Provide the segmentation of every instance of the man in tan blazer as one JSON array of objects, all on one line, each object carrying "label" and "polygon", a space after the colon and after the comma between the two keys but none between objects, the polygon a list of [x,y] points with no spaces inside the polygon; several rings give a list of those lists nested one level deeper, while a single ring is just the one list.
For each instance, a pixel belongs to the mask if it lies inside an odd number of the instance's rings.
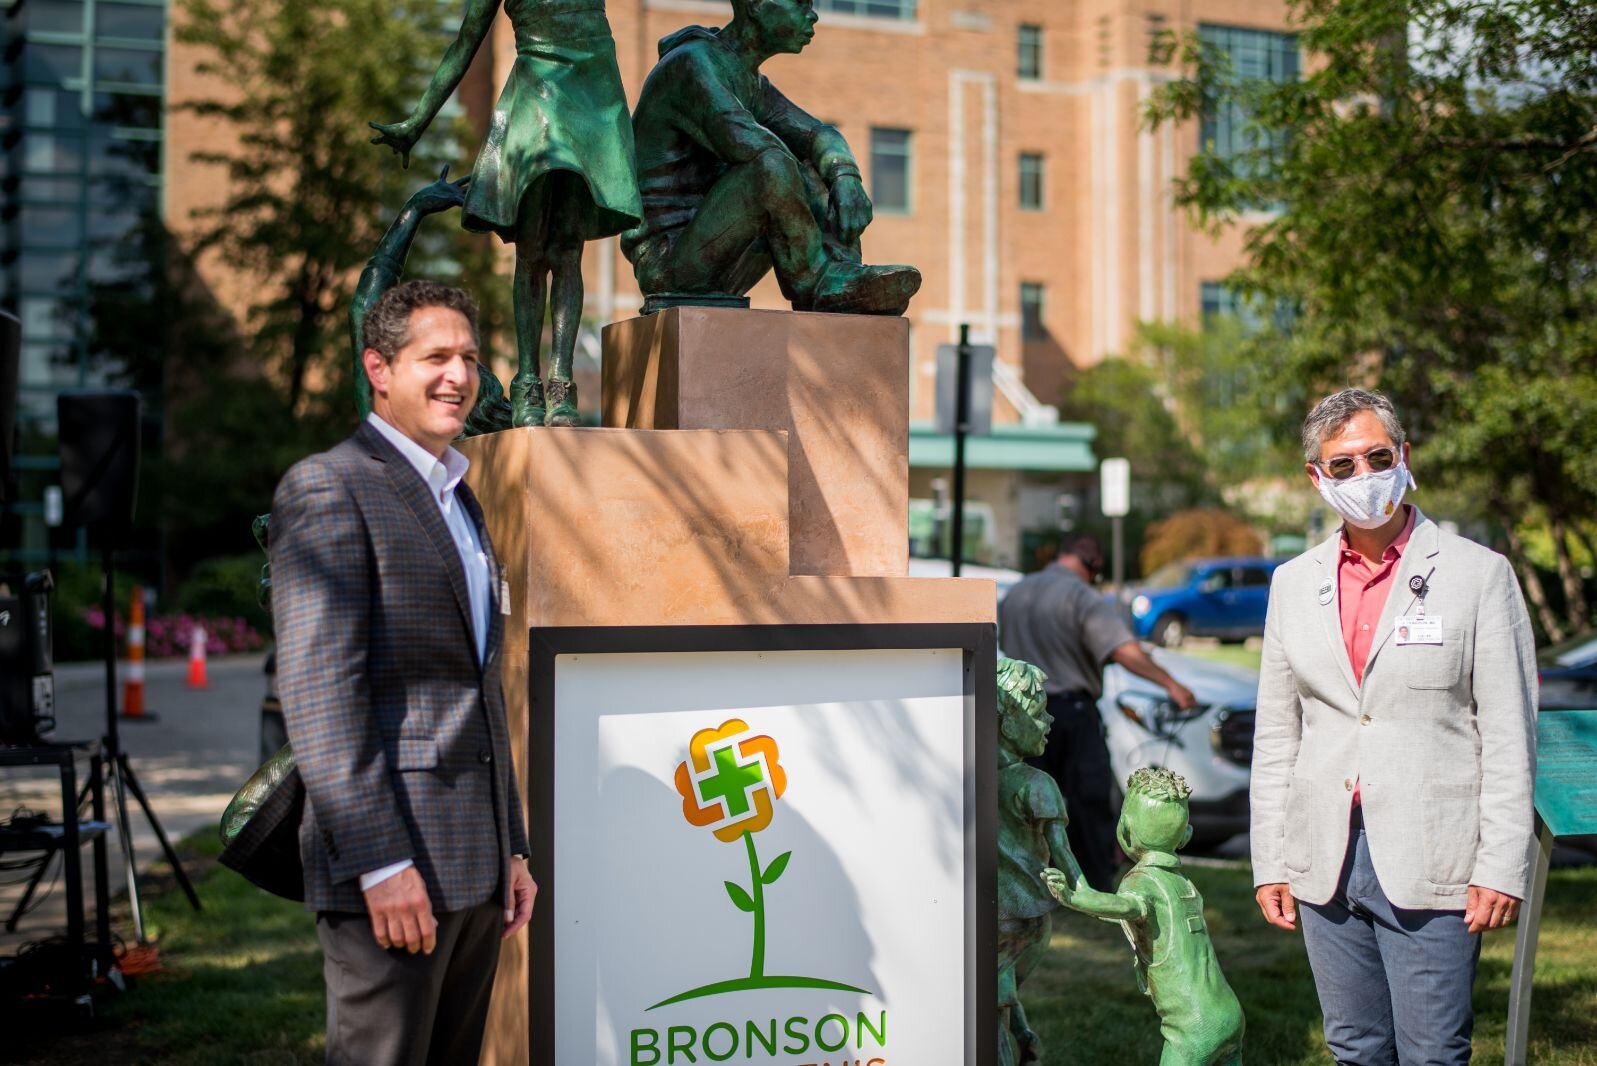
[{"label": "man in tan blazer", "polygon": [[1337,1062],[1349,1066],[1467,1063],[1471,1053],[1471,991],[1482,931],[1511,923],[1526,889],[1531,853],[1536,684],[1531,628],[1518,585],[1504,557],[1441,529],[1402,497],[1414,484],[1408,470],[1409,447],[1390,401],[1378,393],[1348,388],[1319,403],[1302,430],[1308,477],[1345,523],[1331,538],[1276,570],[1272,583],[1262,659],[1251,788],[1251,848],[1258,903],[1267,921],[1289,931],[1301,924],[1324,1015],[1324,1036]]}]

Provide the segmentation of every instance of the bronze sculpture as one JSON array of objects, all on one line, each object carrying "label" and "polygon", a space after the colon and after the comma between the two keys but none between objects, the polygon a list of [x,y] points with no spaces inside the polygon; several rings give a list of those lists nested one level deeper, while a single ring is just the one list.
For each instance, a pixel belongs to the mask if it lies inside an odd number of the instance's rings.
[{"label": "bronze sculpture", "polygon": [[1065,836],[1068,820],[1065,803],[1056,783],[1048,774],[1027,764],[1025,758],[1043,754],[1053,720],[1046,709],[1045,673],[1030,663],[1004,658],[997,665],[999,725],[998,748],[999,835],[998,906],[998,1033],[1000,1066],[1041,1059],[1040,1039],[1029,1027],[1018,993],[1020,985],[1048,950],[1050,915],[1057,905],[1037,872],[1050,861],[1063,865],[1079,880],[1080,873]]},{"label": "bronze sculpture", "polygon": [[645,82],[632,120],[644,217],[620,242],[646,298],[645,313],[675,304],[747,304],[744,295],[773,267],[784,295],[797,310],[902,315],[921,282],[919,272],[909,266],[869,266],[862,263],[859,239],[873,215],[858,166],[842,135],[790,102],[758,70],[774,54],[799,52],[812,40],[817,16],[810,0],[731,0],[733,20],[719,29],[691,26],[665,37],[659,44],[660,60]]},{"label": "bronze sculpture", "polygon": [[[486,141],[480,149],[463,206],[462,224],[469,230],[495,233],[516,248],[514,295],[518,366],[510,391],[514,425],[576,425],[578,412],[571,366],[583,309],[582,249],[584,242],[613,235],[636,225],[642,216],[634,174],[632,134],[603,0],[467,0],[460,33],[448,49],[415,111],[399,123],[370,125],[380,133],[373,141],[399,151],[403,161],[459,83],[484,39],[502,2],[516,37],[516,60],[497,102]],[[541,376],[540,345],[546,306],[551,306],[553,349],[547,390]]]},{"label": "bronze sculpture", "polygon": [[1076,870],[1047,869],[1042,874],[1050,892],[1066,907],[1120,923],[1133,949],[1139,984],[1155,1005],[1165,1042],[1161,1066],[1241,1066],[1244,1024],[1240,1003],[1224,978],[1204,918],[1202,896],[1182,872],[1175,851],[1191,837],[1188,812],[1190,788],[1182,777],[1164,768],[1142,768],[1130,775],[1116,833],[1121,847],[1136,862],[1114,893],[1099,892],[1087,886]]}]

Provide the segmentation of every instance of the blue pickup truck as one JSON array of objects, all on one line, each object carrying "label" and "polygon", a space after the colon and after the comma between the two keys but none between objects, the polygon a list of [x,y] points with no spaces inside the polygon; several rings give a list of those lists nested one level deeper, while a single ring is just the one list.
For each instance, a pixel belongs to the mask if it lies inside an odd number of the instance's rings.
[{"label": "blue pickup truck", "polygon": [[1240,641],[1263,633],[1271,574],[1283,560],[1257,557],[1186,560],[1160,568],[1144,582],[1131,590],[1129,603],[1134,633],[1138,638],[1165,647],[1178,647],[1189,636],[1217,637],[1223,641]]}]

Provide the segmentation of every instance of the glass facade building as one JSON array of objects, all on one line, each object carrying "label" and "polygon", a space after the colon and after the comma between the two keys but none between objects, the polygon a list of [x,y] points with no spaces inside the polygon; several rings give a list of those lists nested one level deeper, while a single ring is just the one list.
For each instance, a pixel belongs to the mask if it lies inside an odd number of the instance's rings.
[{"label": "glass facade building", "polygon": [[55,396],[60,389],[123,384],[125,367],[111,354],[95,351],[93,313],[95,299],[115,293],[136,299],[141,279],[120,259],[142,223],[160,217],[167,23],[167,0],[0,0],[0,20],[6,43],[0,77],[0,304],[21,318],[22,340],[19,380],[19,493],[14,509],[22,518],[21,562],[34,562],[48,555],[42,505],[44,486],[56,483]]},{"label": "glass facade building", "polygon": [[[1199,28],[1199,39],[1204,46],[1226,56],[1236,79],[1244,81],[1293,82],[1300,78],[1300,56],[1298,35],[1294,34],[1203,23]],[[1200,125],[1200,147],[1212,150],[1222,158],[1230,159],[1243,152],[1277,143],[1280,134],[1262,130],[1252,122],[1252,115],[1246,105],[1234,99],[1220,99],[1214,108],[1204,111]]]}]

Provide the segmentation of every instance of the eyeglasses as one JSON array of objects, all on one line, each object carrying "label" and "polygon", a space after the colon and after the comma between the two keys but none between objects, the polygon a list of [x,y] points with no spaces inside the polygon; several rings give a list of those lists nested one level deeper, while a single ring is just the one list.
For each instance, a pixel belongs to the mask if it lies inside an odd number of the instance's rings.
[{"label": "eyeglasses", "polygon": [[1397,453],[1395,447],[1381,446],[1359,456],[1338,456],[1328,460],[1316,462],[1328,476],[1337,481],[1346,480],[1354,476],[1359,458],[1364,460],[1370,472],[1375,473],[1382,472],[1392,468],[1397,461]]}]

